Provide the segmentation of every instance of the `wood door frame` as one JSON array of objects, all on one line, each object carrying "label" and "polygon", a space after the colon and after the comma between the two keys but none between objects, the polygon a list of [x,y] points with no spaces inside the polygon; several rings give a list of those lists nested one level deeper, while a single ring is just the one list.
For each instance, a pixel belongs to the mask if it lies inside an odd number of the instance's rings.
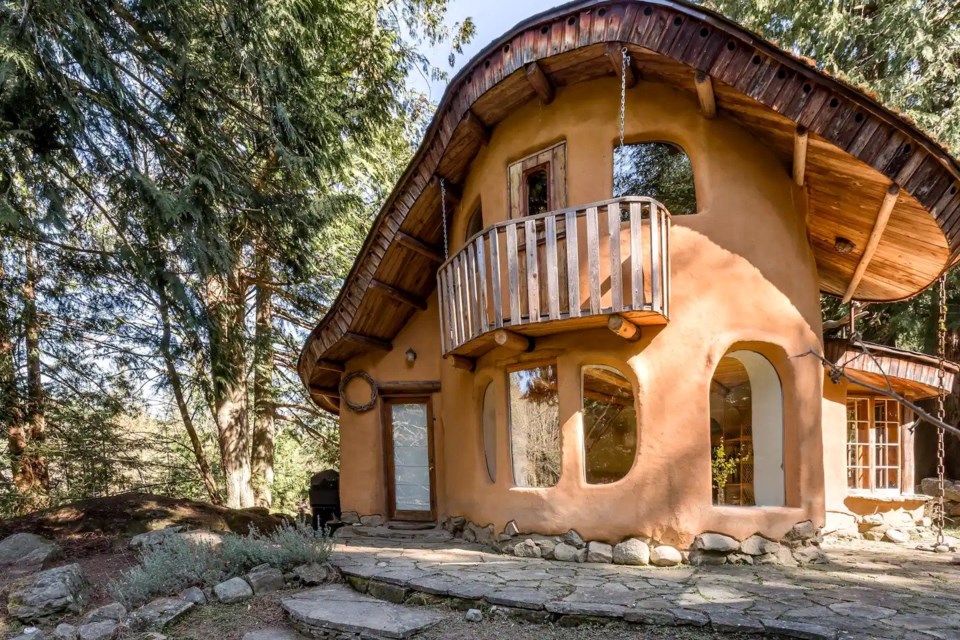
[{"label": "wood door frame", "polygon": [[[387,493],[387,511],[389,519],[416,521],[437,521],[436,492],[436,469],[434,449],[434,418],[431,395],[415,395],[393,394],[381,398],[381,409],[382,429],[384,444],[384,453],[385,477]],[[414,511],[397,511],[396,500],[392,413],[392,404],[421,404],[426,406],[428,445],[428,456],[430,491],[430,512]],[[428,520],[423,520],[426,513]]]}]

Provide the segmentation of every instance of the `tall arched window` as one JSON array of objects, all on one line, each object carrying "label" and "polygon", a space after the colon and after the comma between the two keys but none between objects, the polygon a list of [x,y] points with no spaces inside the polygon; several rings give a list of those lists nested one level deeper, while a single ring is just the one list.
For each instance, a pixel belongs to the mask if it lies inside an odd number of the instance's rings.
[{"label": "tall arched window", "polygon": [[464,240],[468,240],[483,230],[482,210],[481,206],[478,205],[471,215],[467,222]]},{"label": "tall arched window", "polygon": [[783,463],[783,404],[780,380],[775,368],[765,357],[753,351],[738,350],[729,353],[720,361],[712,378],[710,392],[711,468],[714,500],[716,504],[783,506],[785,498]]},{"label": "tall arched window", "polygon": [[624,145],[615,149],[613,171],[614,197],[633,196],[645,196],[653,198],[665,205],[672,215],[692,214],[697,212],[697,205],[693,171],[689,157],[679,145],[663,142],[648,142]]},{"label": "tall arched window", "polygon": [[586,481],[591,484],[601,484],[612,483],[625,477],[632,467],[636,456],[637,446],[637,418],[632,385],[626,377],[614,368],[603,366],[587,366],[582,368],[582,401],[584,460],[584,469]]}]

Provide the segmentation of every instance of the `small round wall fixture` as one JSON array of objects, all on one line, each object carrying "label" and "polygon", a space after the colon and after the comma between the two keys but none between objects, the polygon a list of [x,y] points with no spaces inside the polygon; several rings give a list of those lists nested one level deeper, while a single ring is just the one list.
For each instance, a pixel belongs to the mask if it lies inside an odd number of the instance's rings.
[{"label": "small round wall fixture", "polygon": [[[362,370],[357,370],[344,375],[341,380],[339,387],[339,393],[342,400],[350,410],[356,413],[362,413],[370,410],[375,407],[378,394],[377,385],[373,378],[366,372]],[[362,380],[369,388],[369,400],[363,403],[352,401],[347,394],[347,387],[355,380]]]},{"label": "small round wall fixture", "polygon": [[855,247],[854,243],[848,239],[838,235],[835,239],[835,245],[834,247],[836,252],[842,255],[850,253]]}]

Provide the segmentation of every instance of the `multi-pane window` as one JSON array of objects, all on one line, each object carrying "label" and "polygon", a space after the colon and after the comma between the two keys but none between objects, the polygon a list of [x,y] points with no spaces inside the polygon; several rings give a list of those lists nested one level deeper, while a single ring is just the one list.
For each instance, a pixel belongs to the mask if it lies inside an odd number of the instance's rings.
[{"label": "multi-pane window", "polygon": [[901,407],[895,400],[884,398],[852,397],[847,400],[847,475],[849,488],[863,490],[899,490],[901,486],[900,470],[901,450]]}]

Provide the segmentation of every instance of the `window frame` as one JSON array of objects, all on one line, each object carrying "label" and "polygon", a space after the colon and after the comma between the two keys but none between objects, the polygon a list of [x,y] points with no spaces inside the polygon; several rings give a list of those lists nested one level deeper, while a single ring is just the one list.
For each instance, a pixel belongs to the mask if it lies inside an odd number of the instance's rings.
[{"label": "window frame", "polygon": [[554,190],[552,186],[552,160],[548,160],[525,170],[521,174],[521,190],[522,194],[521,198],[522,216],[540,215],[530,213],[530,192],[529,177],[535,174],[541,173],[545,176],[546,190],[546,210],[540,213],[546,213],[556,209],[553,196]]},{"label": "window frame", "polygon": [[[867,394],[849,394],[845,403],[845,457],[847,473],[847,490],[849,495],[902,495],[904,491],[904,464],[905,460],[904,421],[905,414],[902,406],[894,400]],[[850,451],[851,443],[849,437],[850,422],[849,415],[851,403],[866,401],[867,429],[868,438],[866,443],[857,442],[855,446],[867,446],[867,465],[850,466]],[[888,425],[895,424],[897,428],[897,441],[895,445],[889,443],[878,445],[876,439],[876,402],[881,402],[887,405],[892,404],[897,408],[896,419],[883,421]],[[897,463],[895,467],[890,465],[878,466],[877,461],[878,446],[896,448],[897,454]],[[890,470],[895,468],[897,473],[897,487],[877,487],[877,470],[882,469]],[[867,469],[867,487],[850,486],[850,469]]]},{"label": "window frame", "polygon": [[[478,203],[473,209],[466,222],[463,241],[466,243],[474,236],[483,232],[484,228],[483,223],[482,208],[482,204]],[[475,220],[479,219],[479,230],[471,233],[471,227]]]},{"label": "window frame", "polygon": [[[582,446],[582,475],[584,483],[589,486],[609,486],[623,481],[632,474],[637,465],[640,448],[640,429],[638,403],[639,395],[637,387],[632,379],[617,367],[605,364],[592,364],[588,363],[580,365],[580,393],[581,431],[580,438]],[[634,430],[635,439],[632,463],[623,476],[609,483],[593,483],[589,481],[587,473],[587,451],[584,415],[586,410],[584,404],[585,398],[584,389],[586,368],[602,369],[613,372],[625,379],[630,385],[635,419]]]},{"label": "window frame", "polygon": [[[561,482],[563,475],[563,430],[559,412],[559,401],[560,369],[557,357],[544,358],[519,362],[508,365],[504,368],[505,384],[506,393],[504,399],[507,411],[507,443],[509,447],[510,479],[513,489],[528,490],[547,490],[557,487]],[[514,450],[513,423],[511,396],[510,375],[514,372],[537,368],[547,366],[553,366],[556,372],[557,382],[558,415],[557,424],[558,446],[560,466],[556,483],[548,486],[529,486],[518,484],[517,479]]]},{"label": "window frame", "polygon": [[567,208],[567,175],[566,140],[561,140],[553,144],[548,145],[533,153],[507,164],[507,199],[509,207],[509,219],[517,219],[528,215],[526,178],[530,173],[547,166],[548,212]]}]

